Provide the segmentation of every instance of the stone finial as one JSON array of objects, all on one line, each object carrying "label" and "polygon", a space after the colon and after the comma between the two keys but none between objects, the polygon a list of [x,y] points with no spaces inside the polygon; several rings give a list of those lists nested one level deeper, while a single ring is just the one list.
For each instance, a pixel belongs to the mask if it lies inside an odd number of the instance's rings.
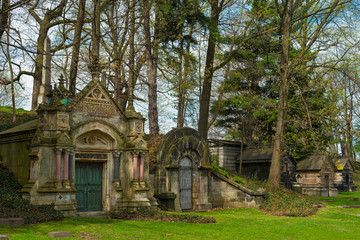
[{"label": "stone finial", "polygon": [[59,87],[57,88],[64,89],[65,89],[64,82],[65,84],[65,80],[63,74],[61,74],[59,80]]}]

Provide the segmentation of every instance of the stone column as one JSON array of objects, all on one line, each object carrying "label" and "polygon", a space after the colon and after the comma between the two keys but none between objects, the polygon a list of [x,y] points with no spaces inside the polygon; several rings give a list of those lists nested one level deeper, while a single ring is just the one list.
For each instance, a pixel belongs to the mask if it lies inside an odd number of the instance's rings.
[{"label": "stone column", "polygon": [[65,150],[64,155],[64,180],[69,180],[69,154],[68,150]]},{"label": "stone column", "polygon": [[69,180],[73,180],[73,176],[74,162],[74,151],[72,150],[70,150],[69,161]]},{"label": "stone column", "polygon": [[56,155],[56,180],[61,180],[61,161],[62,153],[62,149],[57,148],[55,149]]},{"label": "stone column", "polygon": [[138,155],[137,153],[133,153],[133,178],[134,180],[138,180]]},{"label": "stone column", "polygon": [[139,169],[140,173],[140,180],[143,180],[144,178],[144,153],[141,153],[140,156],[140,165]]},{"label": "stone column", "polygon": [[114,179],[119,179],[119,175],[120,163],[120,153],[119,151],[115,151],[113,152],[114,162]]}]

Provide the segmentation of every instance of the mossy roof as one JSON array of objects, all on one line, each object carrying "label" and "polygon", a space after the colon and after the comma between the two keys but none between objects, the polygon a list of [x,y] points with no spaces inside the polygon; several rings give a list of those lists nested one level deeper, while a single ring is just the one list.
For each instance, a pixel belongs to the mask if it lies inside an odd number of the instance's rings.
[{"label": "mossy roof", "polygon": [[327,161],[332,165],[333,165],[336,170],[336,167],[334,163],[333,163],[330,157],[327,153],[314,153],[314,154],[301,160],[297,163],[297,171],[320,171],[323,167],[325,162]]},{"label": "mossy roof", "polygon": [[273,148],[264,148],[262,149],[253,149],[245,150],[243,153],[243,161],[251,161],[262,160],[266,160],[271,161],[273,152]]},{"label": "mossy roof", "polygon": [[4,135],[9,134],[20,132],[30,131],[31,130],[35,130],[37,127],[39,123],[39,120],[37,119],[35,119],[14,127],[6,130],[0,133],[0,136]]},{"label": "mossy roof", "polygon": [[337,170],[341,171],[345,169],[344,168],[349,161],[350,168],[351,166],[354,170],[354,168],[349,158],[347,157],[336,157],[338,158],[334,158],[333,161],[337,169]]}]

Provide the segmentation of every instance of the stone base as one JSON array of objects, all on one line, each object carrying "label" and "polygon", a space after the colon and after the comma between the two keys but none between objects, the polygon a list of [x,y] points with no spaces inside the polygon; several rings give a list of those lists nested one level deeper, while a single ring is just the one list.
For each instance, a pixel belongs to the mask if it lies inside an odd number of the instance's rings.
[{"label": "stone base", "polygon": [[312,187],[310,188],[302,187],[302,194],[308,195],[311,196],[329,197],[337,197],[338,195],[338,190],[335,188],[325,189],[327,188],[320,188]]},{"label": "stone base", "polygon": [[155,194],[155,198],[159,199],[161,207],[160,205],[160,207],[163,208],[168,211],[175,211],[175,200],[177,195],[175,193],[171,192],[166,192],[159,194]]},{"label": "stone base", "polygon": [[68,189],[63,187],[62,182],[58,181],[59,182],[48,182],[40,187],[35,193],[30,193],[29,198],[30,204],[35,205],[54,205],[54,209],[62,212],[66,216],[75,216],[77,207],[76,200],[76,191],[71,186],[71,181],[67,182]]},{"label": "stone base", "polygon": [[195,204],[194,209],[196,211],[207,211],[212,209],[212,204],[210,203],[204,203],[200,204]]},{"label": "stone base", "polygon": [[48,233],[48,237],[55,238],[73,237],[73,233],[64,231],[59,231],[55,232],[50,232]]}]

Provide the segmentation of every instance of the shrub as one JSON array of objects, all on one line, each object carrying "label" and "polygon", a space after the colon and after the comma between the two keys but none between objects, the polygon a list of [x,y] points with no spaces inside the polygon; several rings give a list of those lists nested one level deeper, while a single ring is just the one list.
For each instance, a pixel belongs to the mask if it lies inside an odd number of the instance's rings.
[{"label": "shrub", "polygon": [[260,209],[265,212],[272,215],[280,216],[284,216],[303,217],[312,215],[316,213],[318,209],[319,202],[313,198],[308,196],[303,195],[290,190],[283,187],[277,189],[273,189],[267,186],[265,181],[255,180],[250,177],[244,177],[245,186],[248,188],[253,190],[264,189],[268,192],[263,203],[261,204]]},{"label": "shrub", "polygon": [[63,217],[62,213],[55,210],[53,206],[45,205],[47,206],[38,206],[30,205],[29,201],[22,198],[18,191],[22,187],[15,179],[13,173],[8,170],[4,165],[0,164],[0,217],[19,217],[24,218],[25,223],[34,223],[61,220]]},{"label": "shrub", "polygon": [[236,183],[243,184],[244,184],[244,180],[240,177],[235,175],[233,178],[233,179]]},{"label": "shrub", "polygon": [[220,174],[228,178],[229,178],[229,173],[224,169],[220,167],[214,163],[212,163],[212,166],[215,171]]},{"label": "shrub", "polygon": [[203,224],[210,223],[216,223],[216,221],[213,217],[209,217],[197,215],[189,214],[177,214],[160,212],[143,209],[135,212],[127,209],[123,209],[123,210],[111,212],[110,213],[109,217],[113,219],[131,220],[146,221],[167,222],[171,222],[194,223],[199,223]]}]

